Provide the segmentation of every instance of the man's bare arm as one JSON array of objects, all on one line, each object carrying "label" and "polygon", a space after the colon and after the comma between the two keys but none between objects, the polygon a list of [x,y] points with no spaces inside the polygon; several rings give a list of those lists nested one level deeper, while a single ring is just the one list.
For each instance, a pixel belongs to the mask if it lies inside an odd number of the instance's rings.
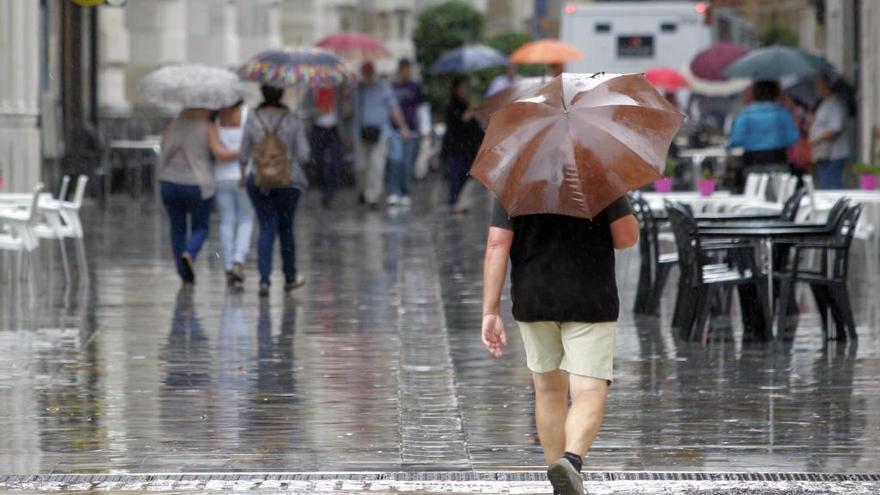
[{"label": "man's bare arm", "polygon": [[611,223],[610,227],[612,235],[614,248],[620,250],[629,248],[638,243],[639,237],[639,225],[637,220],[634,215],[630,214],[620,218]]},{"label": "man's bare arm", "polygon": [[513,231],[496,227],[490,227],[488,237],[484,262],[483,287],[483,307],[482,340],[488,351],[496,358],[502,356],[502,349],[507,344],[506,330],[500,314],[500,301],[508,266],[508,260],[513,239]]}]

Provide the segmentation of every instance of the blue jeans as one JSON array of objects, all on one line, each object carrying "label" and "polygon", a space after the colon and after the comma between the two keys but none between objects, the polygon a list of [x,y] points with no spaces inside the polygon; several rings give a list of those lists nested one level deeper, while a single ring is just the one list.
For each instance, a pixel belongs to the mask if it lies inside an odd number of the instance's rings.
[{"label": "blue jeans", "polygon": [[406,140],[397,132],[392,132],[389,138],[388,162],[389,168],[389,172],[387,184],[388,195],[405,196],[409,196],[409,186],[413,173],[414,167],[420,148],[420,138],[413,136]]},{"label": "blue jeans", "polygon": [[843,189],[843,173],[847,159],[837,159],[835,160],[821,160],[817,162],[816,173],[819,189],[830,190]]},{"label": "blue jeans", "polygon": [[213,198],[202,199],[199,186],[178,184],[164,181],[160,185],[160,193],[170,221],[170,230],[172,247],[178,272],[183,279],[185,272],[184,262],[181,258],[182,253],[187,253],[195,260],[208,236],[210,216]]},{"label": "blue jeans", "polygon": [[291,187],[285,188],[263,189],[254,186],[254,175],[249,175],[247,181],[247,189],[256,213],[260,227],[258,238],[258,263],[261,285],[269,285],[272,266],[273,249],[276,235],[280,241],[283,269],[286,283],[291,283],[295,281],[297,276],[295,257],[294,219],[300,194],[300,190]]},{"label": "blue jeans", "polygon": [[224,258],[224,265],[227,270],[232,269],[235,263],[245,263],[250,247],[254,220],[254,213],[246,191],[240,187],[238,180],[218,180],[216,200],[220,219],[220,235]]}]

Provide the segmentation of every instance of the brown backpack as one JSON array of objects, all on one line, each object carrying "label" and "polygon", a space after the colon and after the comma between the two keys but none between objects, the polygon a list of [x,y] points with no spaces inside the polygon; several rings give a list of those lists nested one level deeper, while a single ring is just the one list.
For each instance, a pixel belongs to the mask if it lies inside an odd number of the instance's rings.
[{"label": "brown backpack", "polygon": [[262,188],[274,188],[289,187],[292,181],[291,168],[291,162],[288,156],[288,146],[277,133],[288,112],[283,114],[274,128],[270,130],[260,116],[258,111],[253,113],[265,132],[264,136],[257,142],[253,149],[253,159],[255,175],[255,186]]}]

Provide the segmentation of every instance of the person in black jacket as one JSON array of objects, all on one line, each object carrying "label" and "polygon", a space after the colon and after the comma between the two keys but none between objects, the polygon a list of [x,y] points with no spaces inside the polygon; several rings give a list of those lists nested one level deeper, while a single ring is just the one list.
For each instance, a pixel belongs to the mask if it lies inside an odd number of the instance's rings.
[{"label": "person in black jacket", "polygon": [[459,204],[460,195],[467,180],[469,171],[478,151],[483,138],[483,132],[475,116],[474,107],[470,105],[468,98],[470,89],[466,76],[458,76],[452,81],[450,101],[446,110],[446,132],[444,136],[442,147],[442,156],[447,166],[447,178],[449,186],[448,202],[453,211],[459,213],[466,211],[465,207]]}]

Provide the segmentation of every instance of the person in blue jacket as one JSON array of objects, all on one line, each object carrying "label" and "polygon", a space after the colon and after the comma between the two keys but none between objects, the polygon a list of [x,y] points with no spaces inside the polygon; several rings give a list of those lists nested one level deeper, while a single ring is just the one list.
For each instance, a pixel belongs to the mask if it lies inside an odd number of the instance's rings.
[{"label": "person in blue jacket", "polygon": [[751,86],[752,101],[741,110],[734,122],[728,144],[728,148],[741,147],[744,151],[743,155],[744,177],[750,173],[789,172],[787,151],[799,138],[800,134],[790,111],[780,102],[781,90],[777,81],[757,81]]}]

